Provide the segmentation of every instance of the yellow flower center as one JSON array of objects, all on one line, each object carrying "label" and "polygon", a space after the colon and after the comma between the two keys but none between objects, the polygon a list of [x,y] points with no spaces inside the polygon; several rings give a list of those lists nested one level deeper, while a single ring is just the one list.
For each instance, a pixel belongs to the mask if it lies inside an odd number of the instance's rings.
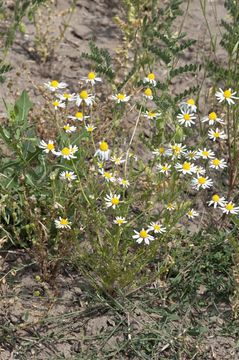
[{"label": "yellow flower center", "polygon": [[188,156],[192,158],[195,156],[195,153],[188,153]]},{"label": "yellow flower center", "polygon": [[218,159],[214,159],[213,162],[214,165],[219,166],[220,164],[220,160]]},{"label": "yellow flower center", "polygon": [[116,162],[119,162],[121,160],[117,158],[114,158],[115,163]]},{"label": "yellow flower center", "polygon": [[233,209],[233,205],[232,204],[228,204],[225,206],[227,210],[232,210]]},{"label": "yellow flower center", "polygon": [[70,152],[69,148],[66,148],[66,147],[62,149],[61,153],[64,155],[69,155],[70,153]]},{"label": "yellow flower center", "polygon": [[231,91],[230,90],[226,90],[223,94],[225,98],[230,98],[231,96]]},{"label": "yellow flower center", "polygon": [[212,199],[214,202],[218,202],[220,199],[218,195],[214,195],[213,194]]},{"label": "yellow flower center", "polygon": [[192,216],[194,214],[192,213],[194,212],[190,211],[189,210],[188,215]]},{"label": "yellow flower center", "polygon": [[123,222],[123,220],[121,219],[119,219],[117,220],[118,224],[122,224]]},{"label": "yellow flower center", "polygon": [[174,206],[172,204],[168,204],[167,206],[168,208],[172,208]]},{"label": "yellow flower center", "polygon": [[155,79],[155,75],[152,73],[151,73],[146,77],[150,80],[154,80]]},{"label": "yellow flower center", "polygon": [[80,98],[84,100],[88,98],[88,93],[86,91],[82,91],[80,94]]},{"label": "yellow flower center", "polygon": [[106,142],[102,142],[100,146],[100,150],[103,151],[107,151],[108,149],[108,144]]},{"label": "yellow flower center", "polygon": [[146,231],[144,230],[142,230],[142,232],[141,230],[139,234],[141,238],[147,238],[148,235]]},{"label": "yellow flower center", "polygon": [[83,114],[81,112],[77,112],[75,115],[76,118],[83,118]]},{"label": "yellow flower center", "polygon": [[124,180],[120,181],[124,184],[127,184],[127,181]]},{"label": "yellow flower center", "polygon": [[165,152],[165,149],[161,148],[160,149],[159,147],[158,152],[162,154],[163,153]]},{"label": "yellow flower center", "polygon": [[71,97],[69,94],[64,94],[63,97],[67,99]]},{"label": "yellow flower center", "polygon": [[95,79],[95,76],[93,72],[90,72],[88,75],[88,79],[90,80]]},{"label": "yellow flower center", "polygon": [[182,168],[185,170],[190,170],[190,166],[191,167],[189,163],[187,163],[187,162],[183,164]]},{"label": "yellow flower center", "polygon": [[88,127],[87,130],[89,131],[93,131],[93,127]]},{"label": "yellow flower center", "polygon": [[70,130],[70,126],[64,126],[65,131],[66,130]]},{"label": "yellow flower center", "polygon": [[214,112],[213,112],[209,114],[209,120],[212,120],[216,121],[217,117],[216,113]]},{"label": "yellow flower center", "polygon": [[168,171],[168,167],[164,166],[161,168],[165,171]]},{"label": "yellow flower center", "polygon": [[71,178],[71,174],[70,173],[66,173],[65,176],[67,178]]},{"label": "yellow flower center", "polygon": [[151,88],[150,90],[149,88],[145,90],[144,95],[149,97],[153,95],[152,94]]},{"label": "yellow flower center", "polygon": [[193,99],[192,98],[188,100],[187,103],[191,105],[195,105],[195,103]]},{"label": "yellow flower center", "polygon": [[71,148],[70,152],[73,153],[75,152],[74,148]]},{"label": "yellow flower center", "polygon": [[113,198],[112,198],[111,202],[113,203],[111,204],[118,205],[119,203],[119,199],[115,197]]},{"label": "yellow flower center", "polygon": [[54,81],[51,82],[51,86],[57,88],[58,86],[58,82],[54,80]]},{"label": "yellow flower center", "polygon": [[202,154],[205,156],[209,156],[209,153],[206,151],[202,151]]},{"label": "yellow flower center", "polygon": [[58,101],[54,101],[53,104],[53,106],[59,106],[59,102]]},{"label": "yellow flower center", "polygon": [[66,226],[68,223],[69,222],[65,219],[61,219],[60,224],[64,226]]},{"label": "yellow flower center", "polygon": [[155,116],[155,112],[154,114],[151,110],[148,112],[148,116],[150,116],[154,117]]},{"label": "yellow flower center", "polygon": [[126,97],[122,94],[118,94],[117,97],[119,100],[122,100]]},{"label": "yellow flower center", "polygon": [[184,118],[187,122],[188,120],[189,122],[190,118],[189,114],[184,114]]},{"label": "yellow flower center", "polygon": [[162,228],[158,225],[154,225],[154,229],[156,230],[160,230]]},{"label": "yellow flower center", "polygon": [[177,152],[180,152],[181,148],[182,147],[176,146],[174,146],[174,150]]},{"label": "yellow flower center", "polygon": [[104,172],[104,176],[109,179],[111,178],[111,176],[108,172]]},{"label": "yellow flower center", "polygon": [[215,136],[213,137],[217,137],[216,138],[220,136],[221,135],[217,132],[216,131],[213,135]]},{"label": "yellow flower center", "polygon": [[53,150],[54,149],[54,145],[53,144],[49,144],[45,147],[49,150]]},{"label": "yellow flower center", "polygon": [[199,179],[198,177],[198,182],[201,184],[205,184],[206,180],[204,177],[200,177]]}]

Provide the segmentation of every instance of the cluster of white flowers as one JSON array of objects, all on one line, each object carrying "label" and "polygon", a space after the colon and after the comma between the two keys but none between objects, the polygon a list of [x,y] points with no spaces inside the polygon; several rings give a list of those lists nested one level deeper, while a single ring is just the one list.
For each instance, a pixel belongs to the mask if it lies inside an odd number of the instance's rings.
[{"label": "cluster of white flowers", "polygon": [[[213,184],[212,179],[206,175],[206,167],[217,170],[224,170],[227,166],[226,159],[218,159],[213,150],[206,147],[199,149],[188,149],[185,144],[172,142],[166,146],[162,144],[151,152],[161,161],[156,166],[158,173],[162,176],[169,177],[172,172],[178,173],[179,180],[183,177],[189,178],[188,182],[194,190],[198,191],[211,188]],[[116,211],[120,211],[120,205],[124,200],[116,189],[116,185],[122,185],[124,190],[130,186],[130,182],[122,176],[116,175],[121,169],[120,165],[125,164],[127,157],[137,160],[136,155],[127,152],[125,156],[112,154],[107,142],[102,140],[95,152],[94,157],[98,158],[98,172],[106,182],[107,186],[111,191],[104,198],[106,207]],[[98,82],[102,82],[101,78],[90,72],[87,77],[81,79],[91,86],[92,91],[83,90],[79,93],[57,93],[69,86],[65,83],[54,80],[45,84],[46,88],[56,96],[52,104],[55,110],[67,108],[71,103],[78,107],[83,105],[92,106],[95,101],[93,86]],[[192,98],[179,105],[180,112],[177,116],[178,124],[184,127],[190,128],[197,125],[197,106]],[[72,161],[77,157],[78,146],[68,143],[68,145],[57,150],[54,141],[50,140],[46,141],[42,140],[40,146],[46,154],[51,153],[64,159]],[[164,234],[167,228],[162,225],[160,221],[156,221],[139,231],[134,230],[133,238],[139,244],[143,242],[148,246],[154,239],[156,234]],[[208,129],[208,138],[214,142],[224,140],[228,137],[225,132],[217,126],[224,126],[224,121],[214,112],[210,112],[209,115],[202,117],[201,122],[212,126],[216,124],[215,128]],[[97,128],[90,120],[86,121],[90,116],[85,116],[84,109],[68,116],[69,122],[61,127],[66,133],[70,134],[77,131],[77,127],[70,123],[76,120],[83,121],[85,130],[90,134]],[[226,214],[239,214],[239,208],[232,202],[227,201],[224,197],[215,193],[207,203],[215,208],[219,208]],[[144,104],[148,104],[154,97],[157,84],[154,73],[150,73],[142,79],[146,87],[143,94]],[[224,101],[230,106],[234,104],[237,98],[231,89],[225,90],[220,89],[215,95],[220,103]],[[68,184],[72,181],[77,179],[77,175],[69,168],[59,174],[59,178]],[[110,99],[119,104],[130,102],[131,96],[124,93],[111,94]],[[162,115],[159,110],[149,110],[145,109],[141,116],[148,120],[158,120]],[[70,228],[71,222],[66,218],[59,217],[54,223],[58,229]],[[112,224],[122,226],[128,222],[124,216],[115,216]],[[164,204],[165,211],[173,212],[177,206],[174,201]],[[198,212],[192,208],[185,214],[190,219],[200,216]]]},{"label": "cluster of white flowers", "polygon": [[150,235],[149,232],[153,230],[154,234],[162,234],[166,232],[166,228],[162,226],[162,224],[158,221],[156,222],[151,222],[149,227],[145,230],[144,228],[139,232],[135,230],[134,229],[135,235],[132,236],[133,239],[136,239],[136,241],[139,245],[141,242],[145,242],[146,245],[149,245],[151,240],[152,241],[154,240],[154,236]]}]

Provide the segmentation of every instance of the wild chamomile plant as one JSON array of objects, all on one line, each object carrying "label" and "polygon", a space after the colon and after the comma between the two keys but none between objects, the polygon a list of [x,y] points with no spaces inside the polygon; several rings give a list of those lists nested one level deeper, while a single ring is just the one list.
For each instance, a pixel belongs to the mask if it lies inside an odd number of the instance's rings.
[{"label": "wild chamomile plant", "polygon": [[[224,131],[226,138],[224,149],[228,160],[228,167],[226,175],[228,184],[226,189],[221,186],[221,190],[225,194],[224,196],[227,202],[227,206],[224,210],[225,214],[229,213],[235,227],[234,231],[238,231],[238,221],[237,210],[234,205],[239,202],[238,191],[239,154],[238,143],[238,114],[239,108],[238,104],[239,90],[239,64],[238,60],[239,56],[238,38],[239,32],[239,11],[237,2],[232,0],[226,0],[224,4],[227,14],[226,19],[221,20],[221,26],[219,30],[221,35],[221,39],[219,45],[223,48],[227,55],[226,60],[220,58],[217,54],[217,47],[214,46],[215,50],[212,56],[206,60],[206,64],[208,75],[213,81],[213,89],[217,89],[216,96],[221,106],[218,110],[213,102],[214,107],[208,115],[215,124],[224,123]],[[238,314],[238,274],[234,270],[235,286],[235,314]],[[234,235],[231,235],[231,244],[234,252],[235,264],[237,264],[237,259],[239,255],[238,248],[235,244]],[[205,1],[202,7],[206,21],[206,5]],[[207,22],[209,35],[212,40],[211,30],[208,23]],[[218,138],[222,136],[219,130],[216,130]],[[225,220],[225,216],[221,220]],[[228,231],[226,227],[224,231]]]},{"label": "wild chamomile plant", "polygon": [[[91,72],[83,79],[85,86],[77,93],[72,93],[65,81],[55,80],[47,81],[44,85],[51,101],[57,135],[50,134],[43,139],[38,139],[34,131],[34,124],[28,124],[28,114],[32,106],[25,90],[14,106],[5,102],[9,122],[8,126],[1,127],[0,134],[11,153],[2,160],[1,188],[7,199],[7,207],[4,212],[9,215],[4,234],[30,250],[40,266],[43,278],[53,284],[61,263],[67,257],[71,257],[76,261],[87,280],[97,288],[115,294],[119,288],[127,292],[160,276],[165,276],[174,262],[175,251],[171,255],[168,241],[175,226],[185,218],[186,223],[199,218],[197,198],[207,196],[207,189],[212,189],[214,185],[209,170],[222,171],[228,164],[207,145],[211,143],[213,147],[216,141],[226,141],[224,129],[209,131],[207,142],[193,147],[188,144],[187,135],[188,129],[191,133],[199,127],[195,103],[191,98],[179,105],[177,118],[173,120],[183,128],[180,135],[169,129],[164,135],[157,130],[156,122],[161,120],[162,113],[145,110],[152,107],[154,99],[150,92],[142,92],[141,98],[135,99],[140,107],[132,107],[135,100],[133,94],[129,95],[126,90],[118,94],[109,94],[108,99],[113,107],[115,116],[113,124],[97,137],[97,131],[101,124],[95,120],[97,84],[103,81],[96,73]],[[222,213],[238,214],[238,207],[219,193],[214,193],[207,203],[219,208]],[[142,134],[138,137],[143,125],[152,129],[159,142],[157,147],[151,149],[147,146],[140,152],[144,143]],[[131,108],[134,124],[130,131],[121,132],[120,137],[125,137],[126,141],[119,139],[115,119],[123,122],[125,114]],[[225,92],[220,91],[215,95],[221,101],[228,102]],[[209,116],[206,121],[216,122],[215,116]],[[234,94],[230,104],[238,99]]]}]

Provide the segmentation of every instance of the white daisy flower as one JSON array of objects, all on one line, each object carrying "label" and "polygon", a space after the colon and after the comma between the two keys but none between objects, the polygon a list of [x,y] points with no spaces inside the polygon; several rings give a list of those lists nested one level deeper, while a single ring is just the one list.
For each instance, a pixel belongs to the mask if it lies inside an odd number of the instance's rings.
[{"label": "white daisy flower", "polygon": [[103,162],[97,162],[98,169],[99,168],[103,168],[104,165]]},{"label": "white daisy flower", "polygon": [[129,184],[130,185],[129,181],[122,178],[118,178],[118,180],[119,184],[126,188],[128,188]]},{"label": "white daisy flower", "polygon": [[90,124],[88,125],[85,126],[85,127],[88,132],[93,132],[97,127],[94,126]]},{"label": "white daisy flower", "polygon": [[92,87],[93,86],[94,86],[97,81],[100,82],[103,80],[99,77],[96,77],[94,73],[92,72],[90,72],[87,77],[82,77],[82,81],[83,79],[86,83],[90,83]]},{"label": "white daisy flower", "polygon": [[70,229],[72,227],[70,226],[71,224],[72,223],[67,220],[69,219],[66,219],[59,217],[58,221],[56,218],[55,223],[56,228],[61,228],[59,229],[68,228]]},{"label": "white daisy flower", "polygon": [[160,164],[158,166],[157,164],[157,169],[158,169],[160,173],[163,173],[167,175],[165,176],[168,176],[170,171],[171,165],[167,164],[164,165]]},{"label": "white daisy flower", "polygon": [[158,233],[162,234],[162,233],[166,232],[166,228],[165,227],[161,227],[163,226],[158,222],[151,222],[149,227],[148,230],[149,231],[154,231],[154,233]]},{"label": "white daisy flower", "polygon": [[151,73],[146,76],[148,77],[144,77],[143,82],[144,83],[148,83],[155,87],[157,83],[155,80],[155,75],[152,73]]},{"label": "white daisy flower", "polygon": [[61,172],[60,175],[60,179],[63,180],[69,180],[67,181],[75,180],[77,177],[74,172],[63,171],[65,172]]},{"label": "white daisy flower", "polygon": [[79,106],[80,106],[82,102],[86,103],[87,106],[91,106],[94,102],[95,101],[95,97],[92,95],[87,93],[87,91],[83,90],[80,94],[76,96],[76,105]]},{"label": "white daisy flower", "polygon": [[230,214],[228,213],[234,214],[238,214],[239,212],[239,207],[235,207],[235,204],[231,202],[225,202],[223,206],[219,208],[224,212],[222,213]]},{"label": "white daisy flower", "polygon": [[185,155],[186,151],[187,151],[186,146],[186,145],[181,146],[183,145],[181,143],[177,143],[173,145],[171,144],[169,144],[169,148],[166,152],[166,155],[172,156],[172,159],[178,158],[178,159],[182,156],[180,155]]},{"label": "white daisy flower", "polygon": [[153,150],[155,151],[152,152],[153,155],[160,156],[164,156],[168,155],[166,153],[166,149],[161,147],[158,148]]},{"label": "white daisy flower", "polygon": [[57,110],[59,108],[65,108],[65,103],[57,100],[55,100],[52,104],[55,110]]},{"label": "white daisy flower", "polygon": [[218,127],[217,129],[216,127],[216,131],[215,131],[211,129],[208,132],[208,137],[214,141],[220,138],[221,139],[225,139],[226,137],[226,133],[225,135],[224,131],[219,131]]},{"label": "white daisy flower", "polygon": [[160,116],[161,114],[162,113],[154,112],[150,110],[151,111],[147,111],[144,113],[142,113],[143,116],[150,120],[153,119],[154,119]]},{"label": "white daisy flower", "polygon": [[128,102],[130,100],[130,96],[126,96],[125,94],[119,94],[121,93],[114,95],[110,96],[110,99],[115,100],[116,100],[118,104],[122,102]]},{"label": "white daisy flower", "polygon": [[194,99],[190,98],[190,99],[186,101],[188,102],[186,102],[188,107],[192,112],[196,112],[197,110],[197,105],[196,107]]},{"label": "white daisy flower", "polygon": [[232,92],[231,88],[230,88],[226,90],[225,91],[220,88],[219,87],[219,92],[218,90],[215,94],[216,97],[219,102],[220,103],[225,100],[226,100],[229,105],[233,104],[235,103],[233,99],[239,99],[239,98],[235,96],[236,92]]},{"label": "white daisy flower", "polygon": [[213,151],[209,150],[208,151],[205,147],[202,151],[201,149],[197,151],[197,155],[202,158],[205,159],[210,159],[214,157],[215,155]]},{"label": "white daisy flower", "polygon": [[102,161],[106,160],[105,161],[109,159],[110,153],[111,152],[108,147],[108,144],[104,141],[99,143],[100,145],[99,149],[95,152],[94,156],[100,155],[99,156]]},{"label": "white daisy flower", "polygon": [[110,194],[108,195],[103,199],[106,201],[106,206],[108,207],[112,207],[114,210],[116,207],[120,202],[120,195],[112,194]]},{"label": "white daisy flower", "polygon": [[194,124],[196,123],[192,120],[196,119],[196,115],[195,117],[193,113],[186,112],[182,110],[182,113],[177,116],[178,121],[180,125],[185,125],[185,127],[191,127],[192,124]]},{"label": "white daisy flower", "polygon": [[209,167],[212,168],[219,169],[223,169],[227,167],[226,161],[223,159],[220,160],[216,158],[214,160],[213,158],[210,162],[210,163]]},{"label": "white daisy flower", "polygon": [[221,197],[221,198],[216,194],[212,196],[211,200],[206,203],[208,203],[208,207],[209,206],[213,205],[215,209],[217,206],[218,205],[222,207],[224,207],[226,202],[224,197]]},{"label": "white daisy flower", "polygon": [[176,208],[175,207],[174,203],[167,203],[169,204],[165,204],[165,208],[170,211],[172,211]]},{"label": "white daisy flower", "polygon": [[154,239],[154,237],[148,234],[148,229],[147,232],[144,228],[139,232],[138,233],[135,229],[134,231],[136,235],[133,235],[132,238],[134,239],[138,239],[135,241],[139,244],[144,241],[145,243],[145,244],[149,245],[150,241],[153,241]]},{"label": "white daisy flower", "polygon": [[58,156],[61,156],[66,159],[69,160],[77,157],[75,155],[74,157],[74,153],[79,150],[78,149],[78,148],[75,144],[72,148],[72,145],[69,145],[69,149],[68,147],[64,147],[61,151],[54,153]]},{"label": "white daisy flower", "polygon": [[70,94],[64,93],[66,94],[61,94],[55,95],[62,101],[70,101],[68,102],[74,101],[76,100],[76,96],[75,93]]},{"label": "white daisy flower", "polygon": [[128,155],[129,157],[135,159],[137,162],[137,156],[133,153],[129,152]]},{"label": "white daisy flower", "polygon": [[199,166],[196,166],[196,171],[198,175],[204,175],[206,171],[203,167]]},{"label": "white daisy flower", "polygon": [[100,174],[105,178],[107,182],[115,182],[116,179],[115,178],[112,174],[112,173],[107,172],[103,169],[99,169]]},{"label": "white daisy flower", "polygon": [[51,140],[48,141],[48,145],[44,140],[41,140],[40,145],[39,147],[45,150],[42,151],[46,153],[52,152],[55,153],[55,149],[54,142]]},{"label": "white daisy flower", "polygon": [[188,150],[185,155],[186,158],[190,160],[195,160],[199,158],[199,156],[196,151],[192,151]]},{"label": "white daisy flower", "polygon": [[74,126],[70,126],[72,125],[68,124],[64,126],[63,125],[63,129],[68,133],[68,132],[72,132],[76,131],[77,128]]},{"label": "white daisy flower", "polygon": [[113,156],[109,159],[117,165],[124,163],[126,160],[121,157],[120,157]]},{"label": "white daisy flower", "polygon": [[210,179],[208,178],[210,177],[205,177],[198,175],[197,178],[193,178],[191,183],[193,188],[196,188],[194,189],[199,190],[200,188],[204,189],[209,188],[213,185],[213,181]]},{"label": "white daisy flower", "polygon": [[214,123],[219,122],[217,123],[224,124],[224,121],[222,119],[218,118],[215,112],[211,112],[208,116],[203,117],[201,121],[204,122],[209,122],[209,125],[214,125]]},{"label": "white daisy flower", "polygon": [[196,173],[197,169],[197,168],[194,164],[187,162],[182,163],[184,164],[177,163],[175,166],[175,167],[178,171],[183,173],[184,174],[190,174],[190,175],[194,173]]},{"label": "white daisy flower", "polygon": [[50,91],[55,92],[56,90],[66,88],[68,85],[67,84],[63,82],[59,82],[55,80],[52,81],[47,83],[44,83],[45,87],[47,87]]},{"label": "white daisy flower", "polygon": [[76,120],[83,121],[83,120],[88,118],[91,116],[83,116],[82,112],[78,112],[73,116],[70,115],[67,117],[73,120]]},{"label": "white daisy flower", "polygon": [[195,113],[197,109],[197,105],[196,107],[195,102],[193,99],[190,99],[186,102],[182,102],[179,106],[182,113],[183,111],[187,113],[188,112],[193,112]]},{"label": "white daisy flower", "polygon": [[147,88],[144,92],[144,93],[143,97],[147,100],[153,100],[152,91],[150,88]]},{"label": "white daisy flower", "polygon": [[186,215],[189,219],[193,219],[194,217],[199,216],[199,212],[198,214],[194,209],[192,209],[188,211]]},{"label": "white daisy flower", "polygon": [[127,223],[127,220],[126,222],[125,217],[121,217],[117,216],[113,221],[115,225],[116,224],[120,226],[125,223]]}]

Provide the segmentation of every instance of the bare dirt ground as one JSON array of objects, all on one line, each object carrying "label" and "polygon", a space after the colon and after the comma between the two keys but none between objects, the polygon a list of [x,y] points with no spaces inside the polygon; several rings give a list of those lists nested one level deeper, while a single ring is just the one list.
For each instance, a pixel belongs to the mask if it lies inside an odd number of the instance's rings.
[{"label": "bare dirt ground", "polygon": [[[118,310],[116,317],[109,302],[102,303],[101,299],[97,302],[93,291],[84,282],[80,274],[73,270],[65,270],[57,280],[58,293],[57,298],[48,285],[35,280],[39,270],[35,264],[31,264],[32,259],[21,250],[11,250],[1,252],[0,267],[0,277],[9,274],[1,284],[0,311],[0,325],[4,323],[4,329],[0,326],[0,360],[34,359],[38,360],[49,359],[150,359],[142,352],[137,356],[126,349],[122,350],[124,345],[145,329],[148,322],[155,332],[154,323],[160,323],[156,310],[163,306],[165,300],[155,298],[152,302],[152,313],[148,316],[137,303],[137,299],[131,299],[134,304],[124,304],[128,312],[126,317]],[[7,76],[7,81],[0,87],[0,95],[10,102],[26,88],[32,101],[40,107],[42,98],[32,83],[39,85],[53,79],[67,82],[74,93],[78,91],[77,85],[80,78],[87,75],[91,68],[91,64],[81,57],[81,53],[89,51],[88,41],[93,40],[98,47],[106,48],[113,54],[120,41],[120,33],[113,20],[113,16],[121,14],[121,5],[116,0],[80,0],[64,38],[51,61],[41,64],[34,53],[34,25],[26,23],[27,35],[18,34],[8,57],[14,69]],[[239,355],[235,349],[237,342],[234,336],[218,336],[218,320],[222,328],[230,311],[230,304],[222,302],[217,305],[218,314],[214,315],[214,308],[205,306],[204,316],[210,319],[209,333],[203,340],[198,338],[196,332],[191,338],[183,336],[187,314],[179,314],[177,325],[171,324],[172,329],[181,328],[176,334],[172,331],[172,338],[165,336],[165,343],[158,343],[158,359],[177,359],[188,360],[192,358],[184,354],[170,352],[172,341],[183,341],[186,348],[193,346],[198,349],[192,359],[198,360],[237,360]],[[199,0],[192,0],[184,26],[184,30],[190,38],[198,40],[197,45],[181,57],[179,65],[183,64],[203,61],[204,56],[210,56],[211,52],[210,43]],[[172,92],[176,94],[179,90],[195,85],[195,75],[191,74],[178,79],[172,86]],[[222,0],[209,1],[217,6],[218,19],[225,18],[226,12]],[[217,33],[214,20],[213,13],[209,3],[208,16],[213,34]],[[58,0],[57,5],[60,10],[68,8],[70,0]],[[0,101],[0,117],[4,119],[5,113],[3,103]],[[219,46],[218,55],[222,63],[225,59],[225,55]],[[209,84],[206,80],[201,96],[206,96]],[[196,301],[202,301],[204,290],[201,288]],[[40,291],[40,296],[35,296],[35,291]],[[160,76],[160,68],[154,72]],[[10,273],[13,268],[17,273]],[[186,8],[186,0],[182,7]]]}]

